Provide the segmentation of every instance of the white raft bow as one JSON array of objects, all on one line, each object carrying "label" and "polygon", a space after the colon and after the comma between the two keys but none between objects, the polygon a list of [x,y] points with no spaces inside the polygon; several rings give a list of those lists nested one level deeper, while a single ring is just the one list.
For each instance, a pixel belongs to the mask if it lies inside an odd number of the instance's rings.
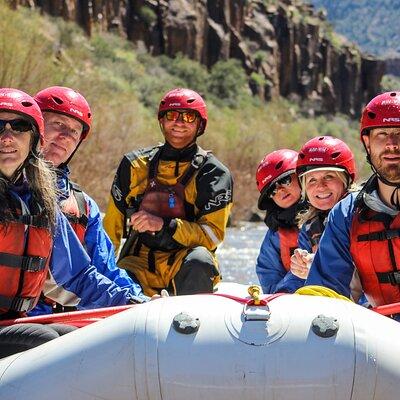
[{"label": "white raft bow", "polygon": [[95,400],[268,400],[389,400],[400,399],[400,324],[388,318],[346,301],[315,296],[283,295],[269,301],[267,305],[256,305],[217,295],[193,295],[158,299],[112,316],[28,351],[0,360],[0,400]]}]

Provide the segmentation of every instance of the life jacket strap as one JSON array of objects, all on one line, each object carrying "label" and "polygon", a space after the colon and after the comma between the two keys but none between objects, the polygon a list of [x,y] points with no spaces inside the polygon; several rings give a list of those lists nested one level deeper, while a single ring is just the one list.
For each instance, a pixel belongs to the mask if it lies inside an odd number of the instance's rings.
[{"label": "life jacket strap", "polygon": [[74,217],[75,216],[68,217],[68,219],[72,221],[81,225],[86,229],[88,224],[89,218],[88,220],[89,209],[88,204],[82,190],[79,185],[74,182],[70,182],[71,190],[72,188],[72,193],[76,200],[76,202],[78,207],[79,217],[75,217],[75,221],[73,221]]},{"label": "life jacket strap", "polygon": [[199,146],[198,146],[196,154],[193,157],[189,167],[188,168],[178,181],[180,183],[185,187],[192,178],[196,172],[198,170],[199,170],[206,161],[208,156],[208,152],[203,149]]},{"label": "life jacket strap", "polygon": [[376,232],[372,232],[367,234],[359,235],[356,240],[360,242],[365,241],[379,241],[388,240],[400,237],[400,229],[388,229],[388,230]]},{"label": "life jacket strap", "polygon": [[48,227],[48,219],[42,215],[35,215],[25,214],[17,217],[17,221],[23,224],[24,225],[36,227],[40,228],[44,228]]},{"label": "life jacket strap", "polygon": [[400,284],[400,271],[394,271],[390,272],[386,272],[382,273],[383,272],[377,272],[376,274],[378,278],[378,281],[381,283],[391,284],[391,285],[395,286]]},{"label": "life jacket strap", "polygon": [[37,298],[19,297],[9,297],[1,295],[0,296],[0,308],[5,308],[16,311],[21,312],[25,312],[33,308],[34,305]]},{"label": "life jacket strap", "polygon": [[25,271],[36,272],[41,271],[45,269],[46,265],[47,257],[31,256],[23,256],[6,253],[0,253],[0,264],[5,265],[9,267],[18,268]]}]

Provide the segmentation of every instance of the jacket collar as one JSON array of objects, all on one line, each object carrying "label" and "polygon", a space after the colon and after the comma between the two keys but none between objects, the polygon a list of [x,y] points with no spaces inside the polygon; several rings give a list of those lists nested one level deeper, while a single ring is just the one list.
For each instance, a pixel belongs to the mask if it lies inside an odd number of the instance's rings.
[{"label": "jacket collar", "polygon": [[196,153],[197,151],[197,144],[195,143],[189,146],[182,149],[177,149],[173,147],[167,142],[165,142],[161,149],[160,159],[166,161],[191,161]]}]

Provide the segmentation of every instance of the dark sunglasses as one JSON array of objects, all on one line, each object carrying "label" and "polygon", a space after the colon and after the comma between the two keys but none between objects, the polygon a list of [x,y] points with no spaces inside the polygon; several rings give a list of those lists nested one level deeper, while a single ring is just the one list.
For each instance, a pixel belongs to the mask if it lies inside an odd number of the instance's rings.
[{"label": "dark sunglasses", "polygon": [[277,193],[279,189],[279,187],[288,186],[292,183],[292,175],[289,175],[282,178],[277,181],[270,187],[268,197],[270,198],[274,197]]},{"label": "dark sunglasses", "polygon": [[165,116],[168,121],[177,121],[182,115],[182,121],[187,123],[191,123],[195,121],[197,117],[197,112],[192,110],[186,111],[168,110],[170,111],[166,111]]},{"label": "dark sunglasses", "polygon": [[13,131],[17,133],[22,133],[27,132],[33,130],[33,126],[32,125],[29,121],[22,119],[15,119],[11,120],[0,120],[0,134],[1,134],[5,131],[7,123],[8,124],[9,124],[12,130]]}]

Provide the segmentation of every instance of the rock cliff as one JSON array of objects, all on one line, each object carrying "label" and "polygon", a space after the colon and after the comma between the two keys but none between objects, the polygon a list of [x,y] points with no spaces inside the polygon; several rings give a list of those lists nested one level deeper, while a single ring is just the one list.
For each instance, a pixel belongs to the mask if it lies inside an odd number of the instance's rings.
[{"label": "rock cliff", "polygon": [[240,59],[250,78],[250,86],[253,93],[267,100],[280,95],[298,100],[312,113],[340,112],[358,117],[364,104],[379,91],[384,69],[384,62],[362,54],[355,46],[341,42],[328,25],[322,12],[317,13],[312,6],[299,0],[83,0],[9,0],[13,7],[21,6],[38,7],[45,13],[75,21],[90,35],[93,25],[97,24],[103,29],[117,32],[135,43],[142,42],[153,55],[163,54],[174,56],[179,52],[210,67],[218,61],[233,58]]}]

